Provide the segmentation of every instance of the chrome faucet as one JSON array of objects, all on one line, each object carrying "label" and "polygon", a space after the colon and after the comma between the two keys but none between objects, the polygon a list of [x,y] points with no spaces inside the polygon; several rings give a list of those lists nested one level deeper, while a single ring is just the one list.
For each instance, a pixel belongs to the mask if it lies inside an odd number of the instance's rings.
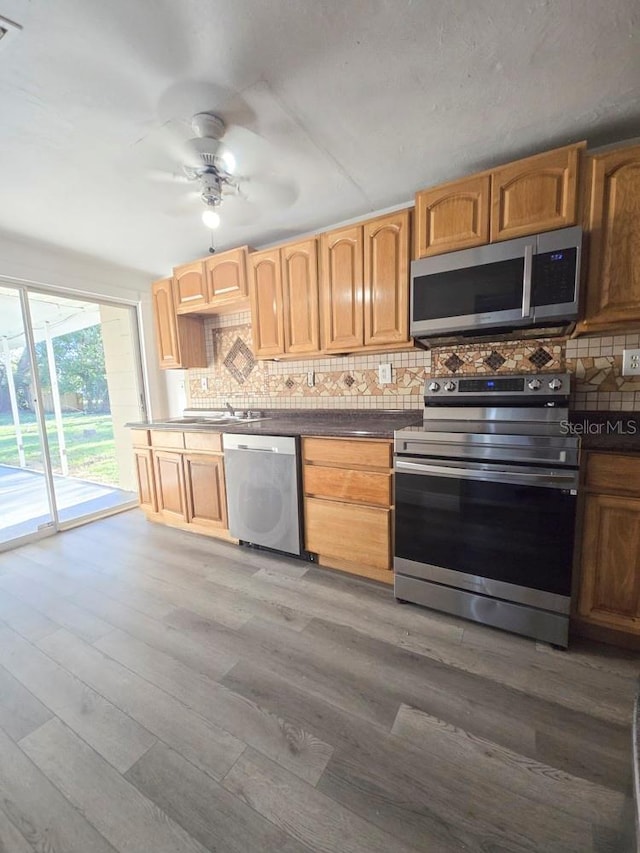
[{"label": "chrome faucet", "polygon": [[236,413],[234,408],[233,408],[229,402],[225,402],[225,407],[229,413],[231,417],[235,417]]}]

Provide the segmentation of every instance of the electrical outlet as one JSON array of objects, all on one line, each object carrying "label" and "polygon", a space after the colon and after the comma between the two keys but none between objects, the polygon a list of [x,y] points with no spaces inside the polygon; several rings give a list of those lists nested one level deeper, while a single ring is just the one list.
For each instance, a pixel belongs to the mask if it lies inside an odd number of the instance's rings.
[{"label": "electrical outlet", "polygon": [[392,365],[389,363],[380,363],[378,367],[378,378],[379,384],[390,384],[392,381]]},{"label": "electrical outlet", "polygon": [[315,383],[315,376],[314,371],[308,371],[307,374],[307,383],[308,387],[314,387]]},{"label": "electrical outlet", "polygon": [[202,391],[207,391],[208,389],[208,378],[206,377],[202,377],[200,382],[200,386]]},{"label": "electrical outlet", "polygon": [[640,375],[640,349],[623,349],[622,376],[633,376]]}]

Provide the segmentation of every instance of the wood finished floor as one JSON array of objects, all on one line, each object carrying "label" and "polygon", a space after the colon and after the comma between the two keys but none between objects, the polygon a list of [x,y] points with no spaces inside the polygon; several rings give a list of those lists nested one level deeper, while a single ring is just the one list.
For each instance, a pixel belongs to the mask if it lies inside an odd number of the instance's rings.
[{"label": "wood finished floor", "polygon": [[564,654],[542,645],[394,601],[389,589],[300,563],[146,523],[136,510],[0,555],[0,853],[197,853],[272,853],[404,853],[408,851],[624,851],[633,849],[630,722],[639,667],[636,655],[583,641]]}]

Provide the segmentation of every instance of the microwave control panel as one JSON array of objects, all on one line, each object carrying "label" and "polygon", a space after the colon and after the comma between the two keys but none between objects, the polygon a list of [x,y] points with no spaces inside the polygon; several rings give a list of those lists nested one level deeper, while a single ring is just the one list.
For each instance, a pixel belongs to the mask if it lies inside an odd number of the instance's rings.
[{"label": "microwave control panel", "polygon": [[535,255],[533,259],[532,294],[532,302],[533,306],[539,306],[573,302],[575,297],[577,282],[576,278],[577,264],[577,251],[576,247],[561,249]]}]

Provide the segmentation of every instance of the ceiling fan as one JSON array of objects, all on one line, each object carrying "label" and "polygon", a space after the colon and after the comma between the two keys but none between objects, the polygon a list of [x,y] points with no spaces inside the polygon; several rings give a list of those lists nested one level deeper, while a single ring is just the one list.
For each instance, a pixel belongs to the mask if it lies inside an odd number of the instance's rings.
[{"label": "ceiling fan", "polygon": [[179,172],[155,171],[150,175],[159,180],[191,184],[196,188],[188,197],[203,202],[202,219],[207,228],[215,229],[221,224],[221,217],[236,224],[246,224],[265,210],[289,206],[298,197],[295,185],[289,180],[236,174],[236,157],[233,149],[237,149],[242,165],[258,172],[266,168],[266,158],[260,155],[265,144],[261,137],[239,126],[227,127],[223,119],[211,110],[195,113],[190,122],[192,137],[180,139],[178,146],[172,145],[171,149],[180,163]]}]

